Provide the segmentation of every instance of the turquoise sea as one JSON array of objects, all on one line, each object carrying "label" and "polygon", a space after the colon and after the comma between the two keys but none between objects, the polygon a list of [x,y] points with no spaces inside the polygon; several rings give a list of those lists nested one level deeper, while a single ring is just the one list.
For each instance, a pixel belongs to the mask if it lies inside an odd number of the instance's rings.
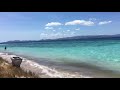
[{"label": "turquoise sea", "polygon": [[[77,40],[53,41],[45,41],[33,42],[15,43],[4,44],[0,44],[0,50],[1,52],[4,51],[4,46],[7,46],[7,51],[10,52],[21,55],[26,56],[28,56],[36,58],[43,58],[43,60],[47,60],[47,62],[54,62],[58,64],[65,64],[72,67],[77,67],[77,69],[81,69],[78,67],[83,67],[80,65],[82,65],[81,63],[88,65],[90,65],[94,67],[98,67],[100,69],[105,70],[109,70],[115,72],[120,73],[120,40],[113,40],[111,39],[107,40],[101,39],[103,40]],[[40,60],[38,59],[37,59],[38,61]]]}]

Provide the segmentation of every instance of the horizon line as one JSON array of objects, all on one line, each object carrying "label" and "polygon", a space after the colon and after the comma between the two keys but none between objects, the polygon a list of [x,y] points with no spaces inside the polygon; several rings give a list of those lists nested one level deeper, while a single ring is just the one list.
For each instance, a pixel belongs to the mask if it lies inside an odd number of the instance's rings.
[{"label": "horizon line", "polygon": [[[47,39],[43,39],[35,40],[11,40],[0,42],[1,43],[14,41],[33,41],[46,40],[53,40],[65,38],[70,38],[68,37],[63,37],[61,38],[54,38],[50,39],[52,38]],[[103,36],[101,35],[109,36],[116,35],[120,35],[120,34],[108,34],[110,35],[104,34],[101,34],[97,35],[78,35],[81,36]],[[76,36],[70,36],[73,37],[78,37]]]}]

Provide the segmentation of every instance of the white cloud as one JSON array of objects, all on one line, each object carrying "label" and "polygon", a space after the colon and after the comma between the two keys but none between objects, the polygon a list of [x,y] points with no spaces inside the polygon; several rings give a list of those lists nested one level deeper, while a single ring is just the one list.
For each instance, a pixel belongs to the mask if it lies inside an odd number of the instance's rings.
[{"label": "white cloud", "polygon": [[50,30],[48,29],[53,29],[53,27],[45,27],[45,29]]},{"label": "white cloud", "polygon": [[65,25],[80,25],[89,26],[93,26],[94,24],[95,23],[91,21],[79,20],[73,20],[75,21],[66,22]]},{"label": "white cloud", "polygon": [[46,26],[58,26],[63,25],[59,22],[51,22],[45,25]]},{"label": "white cloud", "polygon": [[59,32],[55,33],[48,33],[50,34],[43,32],[45,33],[41,33],[40,36],[41,38],[46,39],[53,39],[63,37],[63,34]]},{"label": "white cloud", "polygon": [[48,34],[44,33],[39,34],[42,36],[48,36]]},{"label": "white cloud", "polygon": [[53,33],[49,34],[49,38],[59,38],[63,36],[63,34],[59,32],[57,33]]},{"label": "white cloud", "polygon": [[41,39],[49,39],[49,34],[45,33],[41,33],[40,36]]},{"label": "white cloud", "polygon": [[50,35],[53,36],[61,36],[63,34],[59,32],[58,33],[52,34]]},{"label": "white cloud", "polygon": [[99,25],[108,24],[112,22],[113,21],[103,21],[98,23]]},{"label": "white cloud", "polygon": [[75,33],[76,32],[71,32],[71,35],[74,35]]},{"label": "white cloud", "polygon": [[80,30],[80,28],[76,28],[75,30]]},{"label": "white cloud", "polygon": [[52,30],[55,32],[57,30]]},{"label": "white cloud", "polygon": [[66,30],[69,32],[71,30]]}]

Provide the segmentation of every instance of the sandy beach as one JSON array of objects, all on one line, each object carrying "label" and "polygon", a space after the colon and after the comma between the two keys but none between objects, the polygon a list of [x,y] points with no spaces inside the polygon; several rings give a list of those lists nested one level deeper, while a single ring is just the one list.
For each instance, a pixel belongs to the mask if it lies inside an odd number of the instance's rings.
[{"label": "sandy beach", "polygon": [[[72,66],[74,66],[73,63],[70,66],[66,64],[60,64],[58,65],[55,63],[50,62],[55,66],[56,65],[58,66],[56,67],[61,66],[58,68],[54,67],[52,67],[49,65],[45,64],[41,62],[37,62],[37,57],[36,59],[34,58],[27,57],[12,53],[8,52],[2,52],[1,51],[0,56],[6,63],[11,65],[12,68],[12,62],[11,58],[14,57],[18,57],[22,58],[22,62],[19,69],[16,71],[21,71],[25,73],[29,73],[30,71],[31,75],[29,78],[116,78],[120,77],[120,74],[118,74],[108,70],[102,70],[101,68],[85,64],[86,63],[77,64],[79,65],[77,69],[77,65],[75,69],[75,71],[73,67],[69,67]],[[27,78],[27,77],[22,76],[22,77]],[[42,62],[42,57],[41,60]],[[48,63],[50,63],[49,61]],[[44,59],[43,60],[44,62]],[[29,77],[29,74],[28,75]]]},{"label": "sandy beach", "polygon": [[26,72],[21,69],[22,68],[16,67],[6,61],[0,57],[0,78],[39,78],[37,76],[30,72]]},{"label": "sandy beach", "polygon": [[[76,73],[73,74],[71,73],[60,71],[55,70],[55,68],[51,68],[43,65],[41,65],[37,63],[22,57],[21,57],[23,60],[20,66],[21,69],[26,72],[32,72],[33,73],[40,78],[92,78],[92,77],[81,75],[80,75]],[[17,55],[11,55],[7,53],[0,53],[0,57],[4,59],[6,61],[11,64],[12,63],[11,58],[11,57],[15,57]]]}]

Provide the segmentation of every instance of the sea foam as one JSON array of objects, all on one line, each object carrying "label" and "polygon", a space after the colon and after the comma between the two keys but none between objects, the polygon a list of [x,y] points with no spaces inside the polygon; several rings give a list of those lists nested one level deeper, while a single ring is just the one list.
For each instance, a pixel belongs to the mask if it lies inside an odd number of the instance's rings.
[{"label": "sea foam", "polygon": [[[20,66],[22,70],[26,71],[24,72],[29,72],[29,71],[35,74],[41,78],[93,78],[88,76],[78,74],[77,72],[73,74],[74,73],[70,73],[66,71],[60,71],[59,69],[59,71],[54,68],[51,68],[47,66],[39,64],[33,61],[23,57],[21,57],[23,60]],[[0,57],[1,57],[9,63],[11,64],[12,63],[11,58],[12,57],[18,56],[16,55],[10,55],[7,53],[0,53]]]}]

